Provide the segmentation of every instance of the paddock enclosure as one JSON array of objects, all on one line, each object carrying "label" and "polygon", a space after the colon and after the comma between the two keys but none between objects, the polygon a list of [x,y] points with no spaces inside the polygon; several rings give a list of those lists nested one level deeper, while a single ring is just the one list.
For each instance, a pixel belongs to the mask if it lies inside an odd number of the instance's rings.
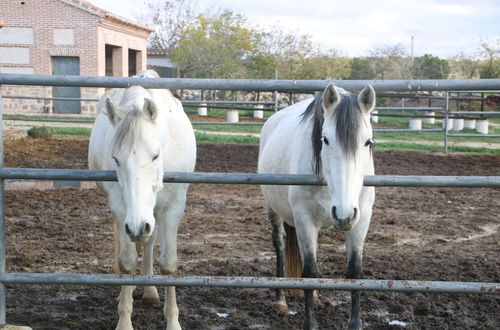
[{"label": "paddock enclosure", "polygon": [[[376,279],[429,281],[498,282],[498,216],[500,209],[498,201],[499,188],[428,188],[378,187],[372,223],[365,248],[365,279]],[[110,228],[111,217],[103,194],[96,189],[62,189],[32,190],[6,190],[7,272],[76,273],[112,273],[112,235]],[[274,256],[270,236],[271,231],[264,212],[264,202],[258,186],[192,184],[190,189],[186,215],[179,231],[180,275],[241,276],[270,277],[274,275]],[[498,295],[365,292],[363,297],[364,317],[367,329],[408,328],[459,328],[490,329],[498,326]],[[7,322],[27,324],[37,329],[110,329],[116,322],[115,310],[117,286],[9,285],[7,289]],[[291,299],[291,314],[281,316],[270,307],[274,292],[267,289],[205,288],[185,287],[177,290],[181,324],[187,329],[299,329],[302,324],[302,297]],[[375,167],[377,175],[452,175],[499,176],[500,156],[469,156],[375,151]],[[87,141],[31,140],[24,139],[5,143],[5,167],[40,168],[86,168]],[[256,172],[257,146],[232,146],[200,145],[198,154],[197,172]],[[342,235],[332,229],[325,229],[320,234],[319,266],[325,278],[343,278],[345,263]],[[348,317],[349,293],[345,291],[321,291],[321,298],[315,309],[320,327],[326,329],[344,328]],[[142,307],[137,299],[133,319],[136,329],[159,329],[165,326],[160,308],[153,310]],[[480,289],[499,292],[498,284]],[[498,88],[499,83],[496,79],[491,88]]]},{"label": "paddock enclosure", "polygon": [[[427,280],[497,282],[500,271],[498,259],[498,241],[499,189],[483,188],[414,188],[378,187],[372,222],[365,249],[365,279]],[[6,190],[7,254],[7,272],[26,272],[113,273],[112,218],[103,193],[97,189],[33,189]],[[252,276],[273,276],[275,268],[270,226],[266,217],[263,199],[258,186],[191,184],[188,196],[187,212],[179,230],[179,275]],[[492,329],[499,325],[499,296],[483,295],[365,292],[362,301],[367,329],[397,329],[402,327],[388,324],[391,320],[408,323],[406,329]],[[117,321],[116,310],[118,287],[90,286],[7,285],[7,321],[16,324],[27,324],[36,329],[112,329]],[[274,292],[268,289],[191,288],[181,287],[177,291],[181,325],[187,329],[300,329],[302,325],[302,297],[290,299],[290,309],[298,314],[281,315],[271,308]],[[496,175],[500,174],[500,156],[469,156],[380,151],[375,149],[375,167],[378,174],[428,175]],[[87,140],[43,140],[23,139],[6,142],[6,166],[36,168],[86,168]],[[256,172],[258,146],[199,145],[197,171]],[[332,229],[321,231],[319,253],[319,265],[324,277],[344,277],[345,257],[342,234]],[[317,318],[322,329],[340,329],[347,323],[350,294],[345,291],[321,291],[321,299],[317,306]],[[150,309],[141,305],[141,291],[139,287],[135,294],[133,322],[137,329],[163,329],[165,324],[160,308]]]}]

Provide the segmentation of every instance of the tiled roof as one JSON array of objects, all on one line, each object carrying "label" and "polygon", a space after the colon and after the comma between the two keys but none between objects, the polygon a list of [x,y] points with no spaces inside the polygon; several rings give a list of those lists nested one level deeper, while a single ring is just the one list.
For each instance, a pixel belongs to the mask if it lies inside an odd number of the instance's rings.
[{"label": "tiled roof", "polygon": [[115,14],[95,6],[91,3],[87,1],[83,0],[58,0],[67,4],[86,11],[92,14],[111,19],[127,25],[133,26],[133,27],[152,32],[155,30],[147,26],[128,19]]}]

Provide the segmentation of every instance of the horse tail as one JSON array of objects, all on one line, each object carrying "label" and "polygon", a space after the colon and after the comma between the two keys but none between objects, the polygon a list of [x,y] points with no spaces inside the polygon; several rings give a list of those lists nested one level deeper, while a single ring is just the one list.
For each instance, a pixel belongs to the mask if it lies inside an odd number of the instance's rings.
[{"label": "horse tail", "polygon": [[295,227],[293,227],[285,223],[284,222],[284,226],[286,234],[286,238],[285,253],[286,259],[285,276],[288,277],[297,278],[301,277],[302,268],[302,264]]}]

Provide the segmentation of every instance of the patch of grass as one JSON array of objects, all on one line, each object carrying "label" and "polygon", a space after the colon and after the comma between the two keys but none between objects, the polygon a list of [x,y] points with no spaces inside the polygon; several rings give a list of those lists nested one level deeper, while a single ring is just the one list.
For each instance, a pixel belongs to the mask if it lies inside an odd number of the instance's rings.
[{"label": "patch of grass", "polygon": [[202,144],[210,143],[221,144],[259,144],[259,138],[250,136],[238,136],[218,135],[195,132],[196,139],[197,143]]},{"label": "patch of grass", "polygon": [[[385,142],[383,143],[376,143],[375,150],[401,150],[423,152],[444,152],[444,147],[439,145],[432,145],[412,143],[398,142]],[[483,154],[500,155],[500,150],[496,149],[485,148],[479,147],[457,146],[448,146],[448,152],[458,152],[472,154]]]},{"label": "patch of grass", "polygon": [[45,126],[42,126],[38,127],[32,127],[32,128],[28,130],[27,134],[29,137],[36,138],[51,138],[54,134],[54,130],[50,127]]},{"label": "patch of grass", "polygon": [[63,136],[69,136],[86,138],[90,137],[91,128],[69,127],[55,127],[53,128],[52,128],[54,135]]},{"label": "patch of grass", "polygon": [[[389,140],[418,141],[426,140],[431,141],[444,141],[444,132],[375,132],[375,136],[380,139]],[[449,137],[448,139],[451,141],[460,141],[483,142],[498,143],[498,138],[488,137],[486,135],[483,137]],[[471,129],[465,129],[459,132],[449,131],[449,134],[459,133],[460,134],[480,134],[476,131]],[[500,129],[496,128],[490,126],[490,134],[499,134]]]}]

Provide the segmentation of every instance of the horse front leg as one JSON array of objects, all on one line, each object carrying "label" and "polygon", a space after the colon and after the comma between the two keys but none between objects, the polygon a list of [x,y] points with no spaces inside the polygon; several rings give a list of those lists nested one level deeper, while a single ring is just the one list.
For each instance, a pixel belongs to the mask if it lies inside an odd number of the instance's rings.
[{"label": "horse front leg", "polygon": [[[347,257],[348,261],[346,275],[347,279],[361,279],[363,272],[362,261],[363,249],[364,243],[368,228],[371,214],[371,211],[369,216],[362,216],[357,225],[350,231],[346,233],[346,243]],[[361,317],[361,291],[351,291],[351,311],[349,320],[347,325],[349,330],[358,330],[363,328]]]},{"label": "horse front leg", "polygon": [[[302,262],[303,263],[301,276],[304,278],[320,278],[321,276],[317,266],[316,257],[318,233],[319,228],[316,228],[313,224],[310,217],[305,217],[301,216],[300,218],[294,214],[295,225],[297,234]],[[313,330],[320,329],[314,314],[314,290],[304,290],[305,302],[304,321],[303,328],[307,330]]]},{"label": "horse front leg", "polygon": [[[134,274],[137,264],[137,254],[135,246],[126,235],[123,227],[124,226],[118,223],[115,227],[115,254],[116,266],[119,274]],[[116,329],[119,330],[129,330],[133,329],[131,318],[133,307],[133,293],[135,289],[135,286],[122,286],[119,298],[118,308],[119,320]]]},{"label": "horse front leg", "polygon": [[[142,267],[141,272],[142,275],[153,275],[153,263],[154,245],[156,241],[157,231],[155,227],[153,234],[149,240],[144,244],[144,250]],[[143,304],[147,306],[151,306],[158,307],[162,305],[159,295],[155,286],[144,286],[144,292],[142,298]]]},{"label": "horse front leg", "polygon": [[[177,235],[178,225],[183,214],[184,208],[181,210],[169,210],[166,215],[162,219],[159,225],[158,237],[160,242],[160,270],[162,275],[175,275],[177,272],[178,263],[177,252]],[[167,330],[182,330],[178,319],[179,313],[177,304],[175,287],[169,285],[165,291],[164,315],[167,322]]]},{"label": "horse front leg", "polygon": [[[272,225],[272,235],[273,245],[275,249],[276,257],[276,276],[279,278],[284,276],[284,235],[285,235],[283,223],[277,214],[272,210],[268,208],[268,217]],[[285,295],[285,290],[278,288],[276,291],[276,301],[274,306],[277,311],[284,313],[288,313],[288,308]]]}]

